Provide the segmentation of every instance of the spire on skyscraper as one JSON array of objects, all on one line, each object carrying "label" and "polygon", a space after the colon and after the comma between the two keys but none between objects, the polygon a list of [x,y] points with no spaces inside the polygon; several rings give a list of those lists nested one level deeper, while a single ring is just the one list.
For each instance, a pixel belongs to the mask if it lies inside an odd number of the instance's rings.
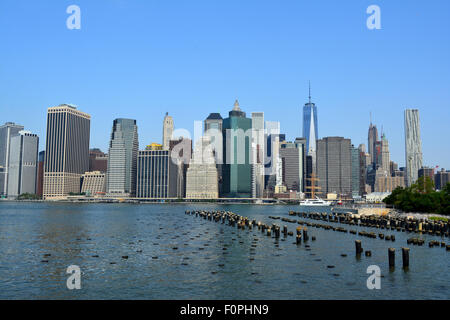
[{"label": "spire on skyscraper", "polygon": [[309,83],[309,102],[311,105],[311,89],[310,80]]},{"label": "spire on skyscraper", "polygon": [[233,110],[236,111],[241,111],[240,106],[237,98],[235,101]]}]

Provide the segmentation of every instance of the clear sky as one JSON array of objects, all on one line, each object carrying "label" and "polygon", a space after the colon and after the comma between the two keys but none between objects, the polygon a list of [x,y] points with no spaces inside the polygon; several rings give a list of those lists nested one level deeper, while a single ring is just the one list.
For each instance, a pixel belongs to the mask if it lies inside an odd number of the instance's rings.
[{"label": "clear sky", "polygon": [[[391,159],[404,166],[404,143],[403,112],[406,107],[420,109],[424,164],[450,169],[449,127],[450,121],[450,0],[419,1],[407,0],[290,1],[234,0],[175,1],[123,0],[0,0],[0,122],[12,121],[21,124],[41,137],[41,150],[45,144],[46,108],[64,103],[72,103],[91,115],[91,147],[99,147],[106,152],[114,117],[137,118],[141,148],[150,142],[161,142],[163,117],[166,111],[174,117],[175,127],[193,131],[193,120],[203,120],[211,112],[219,112],[226,117],[236,98],[249,116],[252,111],[264,111],[266,120],[280,121],[282,130],[290,140],[302,134],[302,106],[307,100],[309,79],[312,85],[312,97],[318,108],[319,136],[343,136],[351,139],[353,144],[366,143],[370,111],[380,132],[382,126],[390,143]],[[74,4],[81,8],[81,30],[70,30],[66,27],[67,7]],[[381,30],[368,30],[366,8],[374,3],[381,8]]]}]

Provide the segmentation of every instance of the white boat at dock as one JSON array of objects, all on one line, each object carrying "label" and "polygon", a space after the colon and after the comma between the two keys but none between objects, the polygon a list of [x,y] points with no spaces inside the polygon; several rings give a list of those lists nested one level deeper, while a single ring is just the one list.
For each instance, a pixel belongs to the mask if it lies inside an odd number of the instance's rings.
[{"label": "white boat at dock", "polygon": [[300,201],[300,206],[330,206],[331,204],[331,202],[323,200],[316,196],[316,198],[314,199],[308,199]]}]

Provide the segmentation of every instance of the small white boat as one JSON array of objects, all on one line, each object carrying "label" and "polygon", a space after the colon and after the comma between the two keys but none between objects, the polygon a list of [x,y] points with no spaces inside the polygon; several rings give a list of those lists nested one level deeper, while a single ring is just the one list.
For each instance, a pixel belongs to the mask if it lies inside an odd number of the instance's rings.
[{"label": "small white boat", "polygon": [[318,197],[314,198],[316,199],[308,199],[301,201],[300,202],[300,206],[330,206],[331,204],[330,202],[326,201],[323,200]]}]

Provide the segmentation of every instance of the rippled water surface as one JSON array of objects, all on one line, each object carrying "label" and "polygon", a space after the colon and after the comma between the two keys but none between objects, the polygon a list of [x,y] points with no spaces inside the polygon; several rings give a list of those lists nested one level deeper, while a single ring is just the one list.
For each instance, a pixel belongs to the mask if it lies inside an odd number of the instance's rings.
[{"label": "rippled water surface", "polygon": [[[252,231],[243,230],[184,214],[185,210],[226,210],[271,224],[286,225],[291,232],[299,225],[269,219],[268,215],[287,217],[289,209],[299,211],[299,207],[251,205],[119,204],[18,203],[12,202],[0,202],[0,298],[5,299],[446,299],[450,298],[450,253],[443,248],[429,248],[410,245],[410,268],[406,273],[401,267],[401,247],[407,246],[406,239],[418,235],[399,232],[339,225],[345,228],[393,234],[397,237],[394,242],[308,227],[309,236],[315,236],[318,240],[297,246],[294,237],[276,239],[266,236],[256,229]],[[67,275],[66,270],[69,265],[78,265],[82,270],[81,290],[68,290],[66,286]],[[369,265],[378,265],[382,271],[381,290],[368,290],[366,284],[369,275],[366,271]],[[372,257],[355,257],[354,242],[361,238],[364,250],[372,250]],[[396,248],[396,269],[389,271],[387,250],[390,246]],[[449,238],[421,235],[427,241],[432,239],[449,242]],[[319,223],[337,225],[333,223],[310,220]]]}]

